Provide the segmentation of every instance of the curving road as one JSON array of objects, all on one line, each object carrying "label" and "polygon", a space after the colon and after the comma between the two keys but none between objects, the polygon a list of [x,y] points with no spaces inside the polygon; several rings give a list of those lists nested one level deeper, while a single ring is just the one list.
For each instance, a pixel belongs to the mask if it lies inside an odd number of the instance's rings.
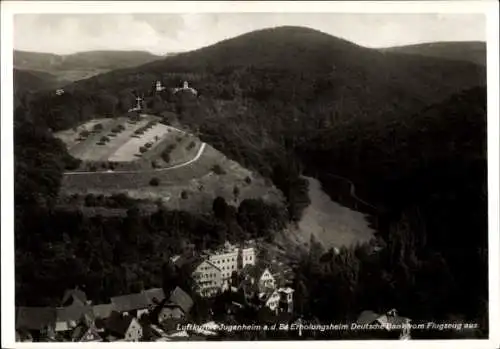
[{"label": "curving road", "polygon": [[204,151],[207,143],[202,143],[196,155],[192,159],[187,161],[183,163],[164,168],[148,170],[139,170],[117,171],[101,171],[97,172],[93,171],[68,172],[64,172],[64,175],[85,175],[96,174],[100,175],[107,174],[129,174],[149,172],[159,172],[172,170],[184,167],[189,165],[195,162],[200,158]]}]

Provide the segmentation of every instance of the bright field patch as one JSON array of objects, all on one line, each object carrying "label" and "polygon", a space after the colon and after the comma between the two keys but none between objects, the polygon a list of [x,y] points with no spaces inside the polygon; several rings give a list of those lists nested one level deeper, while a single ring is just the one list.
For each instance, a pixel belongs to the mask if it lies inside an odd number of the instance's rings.
[{"label": "bright field patch", "polygon": [[73,129],[63,131],[56,133],[56,137],[62,140],[66,145],[70,154],[74,157],[84,161],[79,171],[106,171],[111,167],[102,164],[113,164],[114,170],[138,169],[164,168],[183,163],[193,158],[201,147],[201,142],[198,138],[183,131],[159,122],[160,118],[146,114],[138,121],[133,121],[126,117],[121,117],[113,119],[94,119]]},{"label": "bright field patch", "polygon": [[[73,137],[76,139],[74,144],[67,143],[69,153],[76,158],[87,161],[108,161],[109,157],[129,141],[136,130],[147,125],[151,119],[145,118],[134,124],[130,123],[128,118],[124,117],[113,119],[101,119],[101,123],[96,123],[96,120],[93,120],[90,127],[87,122],[82,128],[88,131],[95,130],[83,139],[76,132]],[[123,128],[119,132],[115,132],[119,127]],[[101,126],[96,130],[97,125]],[[67,133],[69,131],[62,131]]]},{"label": "bright field patch", "polygon": [[137,160],[141,156],[140,147],[146,147],[143,149],[148,149],[145,145],[149,144],[151,148],[157,146],[162,139],[170,134],[167,130],[171,129],[167,126],[162,124],[155,124],[151,129],[147,130],[144,134],[140,136],[134,135],[129,136],[128,140],[123,144],[112,154],[108,158],[109,161],[124,162]]}]

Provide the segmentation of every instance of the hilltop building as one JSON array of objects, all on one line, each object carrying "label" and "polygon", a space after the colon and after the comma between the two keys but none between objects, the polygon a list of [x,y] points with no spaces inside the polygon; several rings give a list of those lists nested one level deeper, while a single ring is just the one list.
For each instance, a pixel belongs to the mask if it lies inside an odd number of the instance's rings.
[{"label": "hilltop building", "polygon": [[173,89],[173,93],[175,94],[182,91],[186,91],[191,93],[196,96],[199,93],[194,88],[190,87],[188,82],[186,81],[184,81],[183,84],[183,86],[179,88],[175,88]]},{"label": "hilltop building", "polygon": [[161,81],[158,80],[156,83],[156,84],[155,88],[156,92],[160,92],[164,90],[165,90],[165,89],[164,85],[163,87]]}]

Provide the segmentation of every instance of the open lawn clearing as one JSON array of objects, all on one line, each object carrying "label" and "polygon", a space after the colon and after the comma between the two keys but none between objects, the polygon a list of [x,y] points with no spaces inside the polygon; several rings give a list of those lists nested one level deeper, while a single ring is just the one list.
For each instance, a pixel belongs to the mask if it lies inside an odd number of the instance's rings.
[{"label": "open lawn clearing", "polygon": [[[159,168],[170,167],[184,163],[190,159],[194,158],[199,151],[203,143],[199,138],[185,133],[169,126],[166,127],[169,127],[168,131],[160,141],[141,156],[139,162],[150,165],[149,164],[153,161],[157,163]],[[165,160],[162,155],[171,145],[173,148],[169,153],[168,164]],[[179,137],[183,137],[180,142],[176,141]],[[193,142],[194,142],[194,146],[188,146]]]},{"label": "open lawn clearing", "polygon": [[140,158],[136,155],[140,153],[140,147],[146,147],[146,144],[150,143],[150,148],[155,147],[168,132],[168,126],[159,123],[153,126],[142,135],[133,135],[133,131],[129,136],[130,138],[117,149],[108,159],[110,161],[122,162],[133,161]]},{"label": "open lawn clearing", "polygon": [[298,230],[294,232],[297,238],[303,242],[308,243],[310,239],[310,235],[314,234],[317,240],[322,243],[325,249],[333,247],[349,246],[358,243],[366,242],[372,239],[374,231],[369,225],[366,215],[343,206],[331,200],[329,196],[323,192],[320,182],[314,178],[306,177],[309,183],[309,195],[311,203],[304,211],[298,226]]},{"label": "open lawn clearing", "polygon": [[[170,160],[169,165],[174,165],[182,162],[187,158],[192,158],[194,153],[195,155],[201,146],[202,142],[198,138],[191,135],[186,134],[181,140],[180,142],[176,143],[176,147],[171,151],[170,156]],[[190,147],[191,143],[194,143],[194,146]]]},{"label": "open lawn clearing", "polygon": [[[267,184],[264,179],[253,174],[236,163],[226,158],[222,153],[207,145],[198,160],[186,166],[173,169],[148,170],[131,173],[89,173],[74,175],[65,175],[63,179],[62,192],[67,195],[74,193],[91,193],[108,195],[121,192],[138,199],[162,200],[165,206],[171,209],[181,209],[207,212],[211,210],[214,198],[218,196],[224,197],[228,203],[238,205],[241,200],[248,198],[261,198],[269,202],[282,203],[283,199],[279,190]],[[225,174],[218,175],[212,172],[213,167],[217,164],[223,168]],[[150,182],[152,178],[157,178],[159,182],[158,186],[151,186]],[[237,185],[239,193],[235,199],[234,190]],[[186,192],[188,198],[182,198],[182,192]],[[247,177],[251,178],[250,182],[246,181]]]},{"label": "open lawn clearing", "polygon": [[[141,156],[141,160],[145,160],[150,161],[155,160],[162,167],[169,167],[181,164],[195,157],[203,143],[200,139],[192,135],[184,133],[184,132],[171,127],[169,127],[169,131],[161,142],[154,147],[153,147]],[[167,150],[171,145],[173,148],[169,153],[168,164],[162,156],[163,152]]]},{"label": "open lawn clearing", "polygon": [[191,179],[201,177],[211,171],[211,168],[216,161],[212,152],[216,152],[208,145],[198,160],[186,166],[172,169],[147,170],[136,172],[94,172],[72,175],[65,174],[63,178],[62,187],[63,190],[74,190],[77,192],[86,192],[86,188],[90,190],[94,189],[114,192],[121,189],[133,189],[146,187],[150,187],[149,182],[154,177],[158,178],[162,184],[174,184],[185,182]]},{"label": "open lawn clearing", "polygon": [[[114,153],[119,148],[130,139],[135,130],[147,124],[148,120],[141,120],[135,124],[128,123],[128,118],[116,118],[114,122],[106,125],[101,132],[89,136],[85,141],[78,144],[69,150],[70,154],[79,159],[90,161],[107,161],[110,155]],[[111,130],[119,125],[123,125],[125,129],[113,136]],[[102,137],[106,137],[110,140],[103,145],[98,144]]]}]

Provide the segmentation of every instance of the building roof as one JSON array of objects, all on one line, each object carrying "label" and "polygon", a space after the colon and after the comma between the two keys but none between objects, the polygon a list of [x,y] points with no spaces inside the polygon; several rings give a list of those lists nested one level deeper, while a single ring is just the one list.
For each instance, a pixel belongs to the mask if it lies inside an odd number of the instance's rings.
[{"label": "building roof", "polygon": [[114,297],[111,298],[111,302],[113,305],[115,310],[119,312],[126,312],[135,310],[144,309],[149,307],[150,303],[146,294],[142,293],[137,293],[135,294],[131,294]]},{"label": "building roof", "polygon": [[94,305],[92,308],[95,318],[105,319],[109,317],[114,309],[114,305],[110,303],[111,304],[104,304]]},{"label": "building roof", "polygon": [[85,315],[89,315],[93,316],[92,308],[87,305],[79,305],[75,304],[70,306],[64,307],[60,307],[56,308],[56,321],[61,322],[78,321],[82,319]]},{"label": "building roof", "polygon": [[356,323],[361,324],[368,324],[372,323],[377,320],[380,316],[380,315],[370,310],[366,310],[361,313],[356,322]]},{"label": "building roof", "polygon": [[381,325],[386,327],[390,325],[395,326],[400,326],[404,324],[409,323],[409,319],[407,318],[396,315],[394,316],[387,315],[383,315],[376,319]]},{"label": "building roof", "polygon": [[69,290],[67,290],[65,292],[61,303],[63,306],[69,301],[72,299],[72,304],[78,304],[83,305],[87,304],[87,297],[84,291],[81,290],[77,288]]},{"label": "building roof", "polygon": [[16,329],[37,330],[41,330],[49,326],[55,325],[56,319],[56,309],[47,307],[18,307],[16,310]]},{"label": "building roof", "polygon": [[261,292],[259,295],[259,300],[260,300],[265,303],[267,303],[270,298],[275,294],[277,293],[280,294],[277,291],[268,289],[264,291],[266,292]]},{"label": "building roof", "polygon": [[266,270],[267,269],[272,275],[270,268],[266,265],[262,263],[258,263],[254,265],[249,264],[245,265],[246,266],[242,268],[241,273],[244,276],[248,276],[256,278],[254,279],[259,279]]},{"label": "building roof", "polygon": [[16,329],[16,341],[32,341],[33,339],[32,335],[31,334],[28,330],[22,329]]},{"label": "building roof", "polygon": [[247,279],[243,279],[238,287],[242,289],[245,294],[251,294],[259,291],[259,288],[257,283],[252,283],[251,280]]},{"label": "building roof", "polygon": [[135,317],[129,316],[123,316],[119,313],[113,312],[110,317],[106,320],[105,325],[106,329],[110,331],[113,334],[122,337],[124,336],[134,318]]},{"label": "building roof", "polygon": [[199,265],[206,261],[207,260],[199,256],[181,256],[176,262],[175,264],[178,268],[183,270],[185,272],[190,275],[197,269]]},{"label": "building roof", "polygon": [[194,303],[191,297],[179,287],[176,287],[172,292],[169,298],[169,303],[172,303],[179,306],[182,309],[185,314],[189,313]]},{"label": "building roof", "polygon": [[210,261],[211,260],[206,259],[206,260],[203,261],[205,262],[218,270],[221,271],[221,268],[217,266],[217,265]]},{"label": "building roof", "polygon": [[155,288],[151,289],[145,290],[143,292],[146,296],[148,300],[149,304],[155,304],[159,303],[165,299],[165,295],[163,289],[161,288]]},{"label": "building roof", "polygon": [[98,332],[93,328],[82,324],[82,325],[77,326],[73,331],[71,335],[71,338],[73,342],[77,342],[84,341],[82,342],[91,341],[101,341],[102,339]]},{"label": "building roof", "polygon": [[372,323],[376,321],[380,323],[382,326],[387,327],[390,325],[395,326],[399,326],[410,322],[410,318],[403,317],[396,315],[384,314],[380,315],[372,311],[363,311],[358,318],[357,323],[362,324],[368,324]]}]

